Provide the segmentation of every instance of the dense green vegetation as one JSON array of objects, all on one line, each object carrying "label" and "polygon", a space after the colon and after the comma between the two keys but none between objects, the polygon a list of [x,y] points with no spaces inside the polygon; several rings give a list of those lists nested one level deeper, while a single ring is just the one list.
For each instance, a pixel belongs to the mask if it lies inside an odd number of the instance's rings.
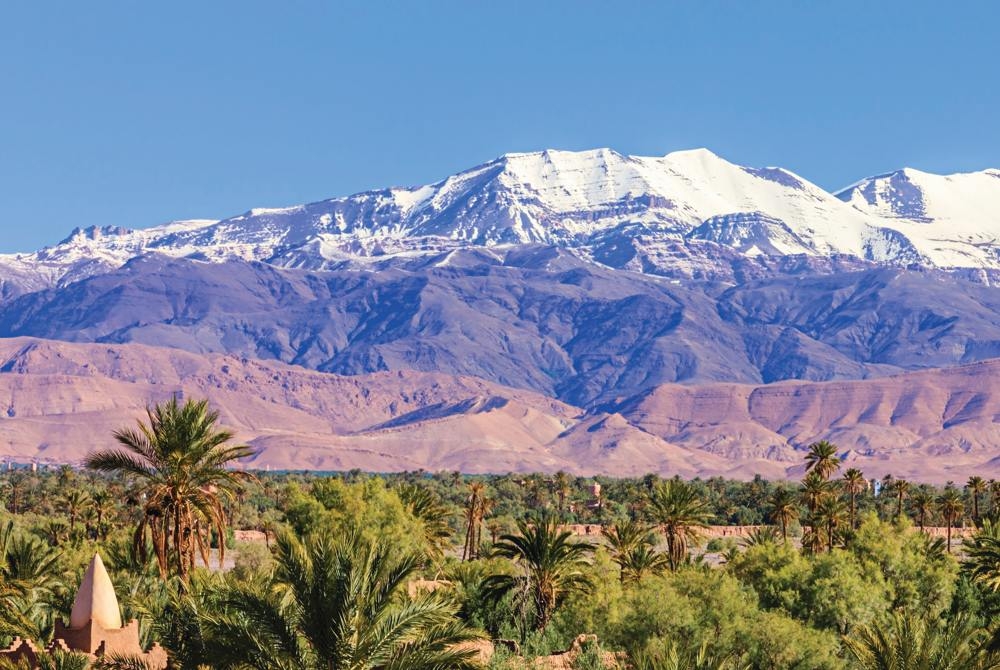
[{"label": "dense green vegetation", "polygon": [[[234,444],[205,403],[187,402],[155,407],[139,428],[109,435],[109,450],[89,457],[86,469],[16,469],[0,472],[0,645],[17,636],[49,641],[56,618],[67,618],[83,569],[95,551],[103,554],[127,619],[138,618],[145,643],[161,642],[178,668],[476,668],[474,640],[497,640],[490,668],[529,668],[533,659],[568,647],[580,633],[596,635],[572,660],[582,670],[613,663],[638,670],[696,669],[1000,668],[1000,628],[995,623],[1000,607],[1000,485],[979,478],[939,487],[888,477],[878,482],[879,495],[859,470],[842,468],[834,446],[820,442],[809,448],[803,482],[705,480],[578,478],[565,473],[469,477],[456,473],[245,473],[232,466],[249,451]],[[710,526],[760,526],[740,538],[707,534]],[[267,542],[236,542],[233,529],[263,531]],[[571,523],[591,530],[584,538],[572,532]]]}]

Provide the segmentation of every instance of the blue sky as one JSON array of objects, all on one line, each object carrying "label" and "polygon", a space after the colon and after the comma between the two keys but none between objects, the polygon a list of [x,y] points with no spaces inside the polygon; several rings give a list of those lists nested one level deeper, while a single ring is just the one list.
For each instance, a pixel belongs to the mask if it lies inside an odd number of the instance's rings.
[{"label": "blue sky", "polygon": [[397,2],[84,2],[10,2],[0,6],[0,251],[30,250],[57,241],[76,225],[147,226],[173,219],[227,216],[255,206],[284,206],[376,187],[430,182],[508,151],[610,147],[626,153],[654,155],[702,145],[737,163],[784,166],[829,189],[906,165],[940,173],[1000,166],[1000,79],[996,67],[1000,3],[886,2]]}]

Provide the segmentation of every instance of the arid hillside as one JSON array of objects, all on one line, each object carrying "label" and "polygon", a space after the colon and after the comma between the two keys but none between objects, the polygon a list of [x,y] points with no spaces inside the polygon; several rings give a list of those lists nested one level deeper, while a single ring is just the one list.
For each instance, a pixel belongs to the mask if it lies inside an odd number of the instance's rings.
[{"label": "arid hillside", "polygon": [[820,438],[836,442],[847,460],[872,475],[887,473],[935,481],[960,480],[972,473],[1000,474],[1000,361],[853,382],[789,382],[765,385],[717,384],[697,386],[666,385],[590,413],[537,393],[509,388],[474,378],[422,372],[388,372],[345,377],[277,363],[135,345],[96,345],[19,338],[0,340],[0,456],[74,463],[92,449],[112,444],[111,431],[141,418],[145,405],[179,394],[208,397],[240,438],[260,449],[250,467],[331,470],[358,468],[376,471],[415,469],[495,472],[562,469],[583,474],[635,475],[645,473],[777,477],[798,475],[803,445]]}]

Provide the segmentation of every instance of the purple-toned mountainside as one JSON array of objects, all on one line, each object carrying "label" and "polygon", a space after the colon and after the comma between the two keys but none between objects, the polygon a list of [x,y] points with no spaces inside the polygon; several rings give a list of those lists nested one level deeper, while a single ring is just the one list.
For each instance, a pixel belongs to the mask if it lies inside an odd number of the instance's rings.
[{"label": "purple-toned mountainside", "polygon": [[[143,345],[196,355],[227,355],[338,375],[423,374],[477,380],[565,405],[585,418],[561,428],[580,449],[591,431],[654,444],[700,448],[691,436],[702,436],[712,457],[745,459],[737,449],[711,450],[712,437],[698,431],[656,438],[619,409],[668,385],[761,384],[784,381],[874,380],[910,371],[943,368],[1000,358],[1000,186],[1000,171],[936,176],[910,169],[868,178],[834,195],[782,168],[743,168],[702,149],[646,158],[599,151],[510,154],[426,186],[381,189],[289,208],[257,209],[222,220],[177,221],[145,230],[106,225],[74,230],[64,241],[33,253],[0,255],[0,338],[37,337],[79,343]],[[459,394],[417,409],[429,437],[444,414],[492,415],[499,401]],[[745,431],[753,458],[776,459],[800,439],[758,440]],[[380,428],[383,438],[415,416],[390,414]],[[704,465],[703,471],[725,472],[725,465]]]},{"label": "purple-toned mountainside", "polygon": [[338,374],[412,370],[474,376],[511,387],[534,390],[580,406],[592,408],[670,382],[693,383],[720,381],[755,383],[793,379],[824,380],[868,378],[907,370],[956,365],[1000,356],[1000,291],[938,273],[886,268],[824,274],[782,275],[731,286],[715,283],[682,282],[600,267],[547,247],[520,248],[502,259],[473,252],[449,252],[447,262],[372,271],[303,271],[235,261],[219,265],[151,256],[132,261],[122,269],[15,299],[0,310],[0,336],[31,336],[80,342],[136,343],[275,360]]},{"label": "purple-toned mountainside", "polygon": [[961,480],[970,472],[1000,477],[1000,432],[994,419],[1000,412],[1000,360],[861,381],[744,384],[662,385],[593,413],[533,392],[514,389],[474,378],[422,372],[382,372],[348,377],[229,355],[199,355],[173,349],[140,345],[81,344],[18,338],[0,340],[0,421],[3,456],[52,462],[76,462],[89,452],[112,444],[111,432],[143,416],[144,406],[177,395],[208,398],[237,436],[258,451],[246,465],[258,468],[385,471],[425,469],[476,472],[563,470],[579,474],[640,475],[649,472],[681,476],[784,477],[801,476],[803,448],[815,439],[836,441],[846,462],[875,477],[890,473],[927,481]]}]

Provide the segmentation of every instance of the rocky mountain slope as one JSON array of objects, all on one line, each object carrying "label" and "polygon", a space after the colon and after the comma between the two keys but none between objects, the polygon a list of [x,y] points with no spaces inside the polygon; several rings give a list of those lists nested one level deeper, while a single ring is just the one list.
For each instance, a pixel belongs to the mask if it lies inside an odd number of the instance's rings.
[{"label": "rocky mountain slope", "polygon": [[[647,429],[629,410],[679,385],[895,379],[906,371],[946,368],[1000,357],[1000,171],[940,176],[910,170],[869,178],[833,195],[782,168],[743,168],[704,150],[676,152],[663,157],[624,156],[610,150],[509,154],[431,185],[391,188],[284,209],[256,209],[225,220],[180,221],[144,230],[108,226],[75,231],[64,242],[33,253],[0,256],[0,337],[152,347],[150,359],[172,370],[181,362],[236,355],[241,365],[290,366],[355,377],[392,394],[442,378],[504,389],[475,394],[455,383],[413,412],[452,412],[411,422],[394,411],[379,416],[378,444],[433,438],[458,421],[457,435],[494,444],[522,445],[509,451],[463,451],[413,462],[477,469],[529,468],[575,459],[623,468],[726,472],[727,460],[779,472],[805,433],[826,434],[837,422],[791,435],[758,420],[722,422],[711,432]],[[294,432],[302,450],[289,451],[285,465],[349,463],[347,456],[309,455],[306,445],[347,444],[338,429]],[[26,444],[11,443],[8,452],[52,443],[65,429],[50,421],[34,424]],[[157,387],[117,369],[101,374],[134,386],[116,388],[108,397],[123,397],[127,387],[146,399]],[[281,411],[260,444],[291,444]],[[889,445],[915,444],[926,435],[884,432]],[[970,442],[959,431],[934,431],[958,450]],[[195,381],[208,374],[203,363],[185,363]],[[383,463],[405,463],[392,449]]]},{"label": "rocky mountain slope", "polygon": [[258,263],[207,264],[181,259],[141,258],[116,271],[17,298],[0,309],[0,337],[30,336],[79,342],[136,343],[174,347],[197,353],[226,353],[285,362],[323,371],[349,375],[388,370],[417,370],[478,377],[498,384],[536,391],[590,410],[662,384],[720,381],[755,383],[792,379],[823,380],[868,378],[907,370],[961,364],[1000,356],[1000,292],[988,286],[927,272],[888,268],[847,272],[788,274],[731,285],[685,282],[599,267],[550,247],[517,248],[500,257],[464,250],[420,264],[366,272],[285,270]]},{"label": "rocky mountain slope", "polygon": [[153,253],[210,261],[255,260],[281,267],[329,269],[372,265],[388,258],[413,258],[460,248],[538,244],[558,246],[583,259],[638,272],[689,278],[732,278],[734,263],[792,256],[982,270],[1000,270],[997,235],[1000,221],[1000,170],[944,177],[908,170],[863,181],[835,196],[785,169],[739,167],[703,149],[675,152],[662,157],[626,156],[608,149],[578,152],[552,151],[507,155],[433,184],[410,188],[389,188],[288,208],[255,209],[225,220],[182,221],[140,230],[109,226],[76,230],[59,244],[33,253],[0,256],[0,297],[65,283],[113,269],[142,254]]},{"label": "rocky mountain slope", "polygon": [[23,460],[73,462],[94,449],[111,446],[110,432],[143,416],[144,405],[178,394],[209,398],[228,426],[260,452],[247,467],[389,470],[414,469],[496,472],[564,469],[576,473],[754,476],[795,476],[801,467],[802,448],[814,439],[830,439],[840,445],[847,462],[874,476],[887,473],[933,481],[960,479],[968,472],[1000,476],[995,416],[1000,413],[1000,361],[863,381],[815,383],[663,385],[592,414],[547,397],[470,378],[419,372],[378,373],[348,377],[314,372],[293,366],[223,355],[202,355],[140,345],[77,344],[22,338],[0,341],[0,424],[4,454]]}]

